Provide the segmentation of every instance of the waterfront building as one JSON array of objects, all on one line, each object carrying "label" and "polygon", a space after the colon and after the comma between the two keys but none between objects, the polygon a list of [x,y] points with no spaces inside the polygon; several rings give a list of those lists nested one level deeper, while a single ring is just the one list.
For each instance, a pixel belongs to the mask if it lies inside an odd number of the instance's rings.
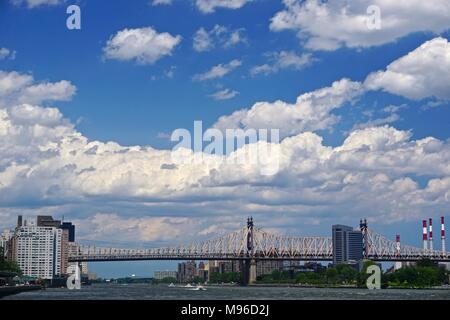
[{"label": "waterfront building", "polygon": [[196,271],[197,269],[195,261],[190,261],[186,262],[183,262],[178,264],[178,268],[177,277],[178,282],[192,282],[194,279],[197,273]]},{"label": "waterfront building", "polygon": [[173,278],[177,279],[177,271],[170,271],[166,270],[168,271],[155,271],[154,273],[154,277],[155,279],[160,280],[167,278]]},{"label": "waterfront building", "polygon": [[15,235],[15,260],[22,271],[24,275],[44,279],[51,279],[61,275],[61,266],[62,230],[52,226],[38,226],[31,222],[26,223],[18,228]]},{"label": "waterfront building", "polygon": [[358,230],[354,230],[352,227],[343,225],[333,225],[332,228],[333,257],[333,264],[338,264],[342,263],[355,262],[361,260],[363,257],[363,237],[362,232]]}]

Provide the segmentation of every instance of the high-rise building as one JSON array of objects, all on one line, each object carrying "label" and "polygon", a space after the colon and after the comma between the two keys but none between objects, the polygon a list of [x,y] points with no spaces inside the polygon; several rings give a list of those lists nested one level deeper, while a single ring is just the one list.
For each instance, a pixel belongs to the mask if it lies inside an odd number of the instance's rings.
[{"label": "high-rise building", "polygon": [[39,227],[49,227],[60,228],[61,226],[61,221],[59,220],[54,220],[52,216],[48,216],[38,215],[36,219],[37,225]]},{"label": "high-rise building", "polygon": [[70,222],[62,222],[60,228],[64,230],[68,230],[68,241],[71,242],[75,242],[75,225],[74,225]]},{"label": "high-rise building", "polygon": [[177,280],[180,282],[192,282],[196,276],[197,272],[196,271],[196,265],[195,261],[189,261],[187,262],[183,262],[178,264]]},{"label": "high-rise building", "polygon": [[62,230],[55,227],[48,227],[38,226],[32,223],[26,223],[16,230],[15,241],[16,250],[15,259],[24,275],[45,279],[52,279],[57,276],[61,276],[61,265]]},{"label": "high-rise building", "polygon": [[353,262],[361,260],[363,257],[363,237],[362,232],[358,230],[354,230],[352,227],[343,225],[333,225],[332,228],[333,257],[333,264],[345,263],[351,261]]},{"label": "high-rise building", "polygon": [[[61,220],[54,220],[52,216],[44,216],[40,215],[34,220],[25,220],[19,215],[14,234],[8,242],[8,250],[7,259],[16,262],[25,275],[46,279],[52,279],[64,275],[73,273],[75,265],[69,264],[68,258],[73,250],[78,250],[78,247],[70,239],[72,230],[72,235],[74,238],[74,226],[69,222],[65,223],[65,228],[62,228]],[[87,273],[87,266],[82,266],[82,270]],[[71,243],[77,248],[72,248]]]}]

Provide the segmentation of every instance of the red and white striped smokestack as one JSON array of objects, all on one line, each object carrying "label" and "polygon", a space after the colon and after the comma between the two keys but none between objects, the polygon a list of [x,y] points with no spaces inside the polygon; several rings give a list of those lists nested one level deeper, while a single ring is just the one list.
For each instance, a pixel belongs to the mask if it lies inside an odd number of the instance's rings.
[{"label": "red and white striped smokestack", "polygon": [[441,220],[441,233],[442,249],[442,253],[445,253],[446,252],[445,243],[445,229],[444,218],[442,215]]},{"label": "red and white striped smokestack", "polygon": [[425,220],[423,220],[423,245],[424,253],[426,253],[428,249],[427,238],[427,221]]},{"label": "red and white striped smokestack", "polygon": [[432,218],[429,218],[429,250],[431,254],[433,251],[433,239],[432,222]]}]

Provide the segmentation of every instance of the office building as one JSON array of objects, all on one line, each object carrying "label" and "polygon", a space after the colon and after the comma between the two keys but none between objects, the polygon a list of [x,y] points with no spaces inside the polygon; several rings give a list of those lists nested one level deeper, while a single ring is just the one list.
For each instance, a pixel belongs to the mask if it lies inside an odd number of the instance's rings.
[{"label": "office building", "polygon": [[333,225],[332,228],[333,257],[333,264],[337,264],[351,262],[357,262],[363,258],[363,239],[362,232],[358,230],[355,230],[351,227],[343,225]]}]

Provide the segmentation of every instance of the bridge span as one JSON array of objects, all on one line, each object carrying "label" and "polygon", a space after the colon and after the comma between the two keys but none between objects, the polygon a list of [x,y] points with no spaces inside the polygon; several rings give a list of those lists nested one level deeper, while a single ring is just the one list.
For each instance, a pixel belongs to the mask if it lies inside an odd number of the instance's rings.
[{"label": "bridge span", "polygon": [[[294,237],[268,232],[253,226],[253,220],[249,218],[247,226],[239,230],[214,239],[170,247],[141,249],[108,248],[92,246],[80,246],[77,252],[69,255],[69,262],[131,261],[154,260],[239,260],[243,261],[274,260],[321,261],[333,261],[333,243],[331,237]],[[445,262],[450,262],[450,253],[437,250],[433,251],[406,245],[401,245],[397,242],[388,239],[370,229],[362,227],[364,238],[362,245],[362,249],[365,259],[376,261],[416,261],[426,258],[434,261]]]}]

